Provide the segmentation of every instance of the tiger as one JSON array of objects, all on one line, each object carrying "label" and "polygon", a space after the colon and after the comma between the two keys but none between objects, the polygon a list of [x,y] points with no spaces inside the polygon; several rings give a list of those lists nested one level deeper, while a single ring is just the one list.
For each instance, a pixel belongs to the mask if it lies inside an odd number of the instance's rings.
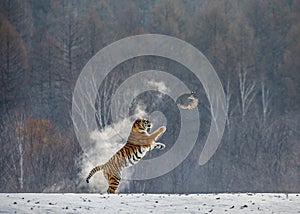
[{"label": "tiger", "polygon": [[105,164],[94,167],[90,172],[86,180],[88,184],[90,179],[97,171],[102,171],[106,180],[107,180],[109,186],[106,193],[112,194],[116,193],[118,187],[121,179],[121,173],[122,169],[132,166],[139,162],[146,154],[149,151],[153,149],[157,149],[161,150],[165,148],[165,144],[156,141],[160,135],[161,135],[166,131],[166,127],[162,126],[152,133],[151,134],[147,133],[152,129],[152,123],[149,119],[139,118],[134,121],[128,138],[126,144],[111,157]]}]

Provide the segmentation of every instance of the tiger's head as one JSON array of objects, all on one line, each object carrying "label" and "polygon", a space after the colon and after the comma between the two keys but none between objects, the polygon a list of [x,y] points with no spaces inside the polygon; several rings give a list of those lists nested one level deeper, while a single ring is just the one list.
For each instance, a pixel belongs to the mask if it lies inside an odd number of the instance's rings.
[{"label": "tiger's head", "polygon": [[152,128],[152,124],[150,120],[142,118],[139,118],[135,120],[132,127],[133,130],[139,132],[147,132]]}]

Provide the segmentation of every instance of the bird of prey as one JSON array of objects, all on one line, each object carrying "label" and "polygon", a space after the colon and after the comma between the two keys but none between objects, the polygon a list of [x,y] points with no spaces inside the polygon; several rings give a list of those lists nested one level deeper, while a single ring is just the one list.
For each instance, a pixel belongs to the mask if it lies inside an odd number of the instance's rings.
[{"label": "bird of prey", "polygon": [[197,94],[195,93],[197,92],[193,91],[192,92],[188,94],[184,94],[177,98],[176,103],[179,107],[183,109],[187,109],[190,110],[195,108],[196,107],[197,107],[199,100],[193,96],[195,95],[193,94]]}]

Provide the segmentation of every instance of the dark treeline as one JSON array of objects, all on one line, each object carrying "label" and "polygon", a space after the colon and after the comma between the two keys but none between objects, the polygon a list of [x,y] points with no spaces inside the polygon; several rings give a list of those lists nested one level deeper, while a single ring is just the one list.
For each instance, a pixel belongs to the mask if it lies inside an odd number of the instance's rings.
[{"label": "dark treeline", "polygon": [[[78,76],[88,60],[102,48],[111,43],[127,36],[145,33],[158,33],[177,37],[190,43],[203,52],[217,71],[226,92],[228,118],[222,143],[213,157],[206,165],[200,167],[197,163],[202,146],[200,140],[190,155],[183,163],[171,172],[159,178],[143,181],[131,181],[125,192],[216,192],[239,191],[276,192],[280,191],[299,192],[300,164],[300,16],[300,0],[226,0],[222,1],[216,0],[114,0],[85,1],[81,0],[30,0],[26,1],[8,0],[0,0],[0,147],[2,151],[0,157],[0,192],[28,192],[57,191],[74,192],[85,191],[77,177],[79,170],[75,162],[82,152],[74,134],[71,117],[72,93]],[[202,123],[209,123],[209,111],[202,113]],[[138,70],[139,66],[126,65],[120,68],[124,70],[124,74],[133,67]],[[151,64],[162,62],[161,68],[167,69],[169,63],[159,59]],[[205,93],[201,92],[200,99],[205,98]],[[205,136],[205,128],[199,135]]]}]

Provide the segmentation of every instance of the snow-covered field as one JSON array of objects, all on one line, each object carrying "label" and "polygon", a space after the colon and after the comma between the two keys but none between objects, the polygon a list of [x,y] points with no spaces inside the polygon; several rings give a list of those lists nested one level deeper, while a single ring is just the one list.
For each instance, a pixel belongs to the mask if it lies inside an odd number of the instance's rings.
[{"label": "snow-covered field", "polygon": [[185,195],[175,194],[118,194],[114,195],[100,194],[52,194],[20,193],[14,194],[6,193],[0,193],[0,213],[102,213],[185,213],[286,213],[291,214],[296,213],[300,213],[300,198],[299,194],[284,194],[280,193],[276,194],[265,193],[221,194],[189,194]]}]

